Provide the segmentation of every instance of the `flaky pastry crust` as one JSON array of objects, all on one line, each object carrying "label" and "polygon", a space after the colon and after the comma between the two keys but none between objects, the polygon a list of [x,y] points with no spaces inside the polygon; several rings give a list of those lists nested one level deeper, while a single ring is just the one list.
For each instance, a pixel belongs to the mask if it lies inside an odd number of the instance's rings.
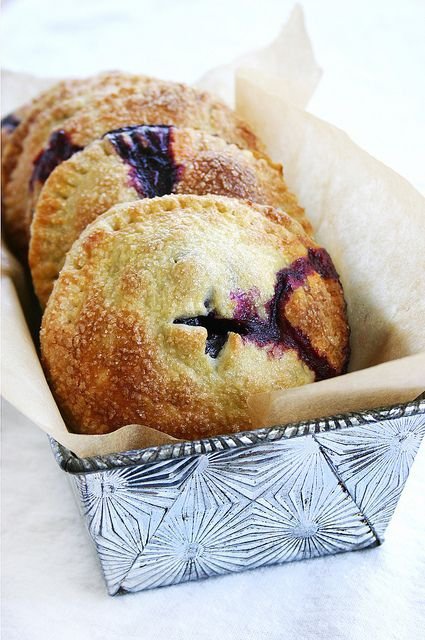
[{"label": "flaky pastry crust", "polygon": [[[29,106],[25,105],[13,111],[1,119],[1,138],[2,160],[2,165],[7,145],[8,147],[9,142],[14,135],[16,130],[27,116],[29,111]],[[4,187],[3,174],[3,169],[2,172],[2,188]]]}]

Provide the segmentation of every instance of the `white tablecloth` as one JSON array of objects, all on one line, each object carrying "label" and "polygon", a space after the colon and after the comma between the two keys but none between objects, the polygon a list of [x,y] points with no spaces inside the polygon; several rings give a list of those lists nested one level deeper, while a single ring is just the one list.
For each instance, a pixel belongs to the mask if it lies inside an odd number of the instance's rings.
[{"label": "white tablecloth", "polygon": [[[106,594],[99,567],[79,516],[65,475],[57,468],[45,436],[7,404],[3,407],[2,562],[2,636],[5,640],[102,639],[198,640],[216,638],[221,640],[344,639],[414,640],[423,637],[425,626],[425,446],[421,448],[382,548],[301,562],[111,599]],[[123,68],[192,82],[208,68],[271,40],[288,14],[292,3],[285,0],[144,1],[76,0],[69,4],[47,0],[8,0],[3,7],[3,66],[48,75],[76,75],[106,68]],[[425,191],[422,151],[425,146],[423,118],[424,3],[411,0],[341,2],[308,0],[304,2],[307,24],[318,59],[325,72],[309,110],[345,129],[359,143]]]}]

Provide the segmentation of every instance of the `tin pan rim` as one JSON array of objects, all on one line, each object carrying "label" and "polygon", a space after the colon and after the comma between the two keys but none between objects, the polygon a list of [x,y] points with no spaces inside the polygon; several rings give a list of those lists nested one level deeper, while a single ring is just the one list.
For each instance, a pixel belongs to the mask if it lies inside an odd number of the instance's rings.
[{"label": "tin pan rim", "polygon": [[251,447],[261,443],[268,443],[286,438],[300,437],[313,434],[336,430],[413,415],[425,414],[425,393],[417,399],[410,402],[356,412],[344,413],[329,417],[288,424],[284,426],[276,426],[211,437],[193,441],[180,441],[174,444],[168,444],[99,456],[81,458],[55,440],[50,437],[50,443],[58,465],[66,472],[72,474],[82,474],[106,471],[112,469],[123,468],[197,455],[201,455],[218,451]]}]

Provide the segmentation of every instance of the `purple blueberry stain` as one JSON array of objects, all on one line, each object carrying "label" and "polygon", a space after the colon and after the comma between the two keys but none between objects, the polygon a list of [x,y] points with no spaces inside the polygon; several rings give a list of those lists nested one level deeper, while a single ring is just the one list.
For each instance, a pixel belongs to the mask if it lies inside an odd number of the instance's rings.
[{"label": "purple blueberry stain", "polygon": [[8,114],[8,115],[1,119],[1,128],[6,130],[10,132],[17,128],[21,122],[20,119],[13,113]]},{"label": "purple blueberry stain", "polygon": [[297,259],[289,266],[277,272],[274,296],[265,305],[267,316],[267,320],[255,320],[251,329],[244,338],[261,346],[271,345],[270,355],[279,356],[284,351],[291,349],[296,351],[301,360],[314,372],[316,380],[321,380],[336,376],[338,372],[329,362],[327,358],[314,348],[308,336],[299,329],[291,325],[285,314],[285,307],[292,293],[297,289],[304,286],[308,276],[317,273],[325,279],[340,280],[330,257],[326,250],[321,248],[309,248],[306,256]]},{"label": "purple blueberry stain", "polygon": [[30,181],[30,187],[32,190],[36,182],[44,183],[56,167],[62,162],[70,158],[75,153],[84,149],[81,146],[73,144],[69,134],[62,130],[58,130],[53,132],[50,136],[47,147],[40,152],[33,162],[34,166]]},{"label": "purple blueberry stain", "polygon": [[254,287],[247,291],[244,291],[240,289],[230,293],[230,299],[235,302],[236,305],[234,313],[234,317],[242,320],[250,318],[257,318],[258,316],[257,308],[256,308],[261,294],[257,287]]},{"label": "purple blueberry stain", "polygon": [[[285,307],[292,293],[297,289],[305,285],[308,276],[317,273],[325,279],[340,281],[328,252],[321,248],[309,248],[306,256],[297,259],[291,265],[277,272],[274,296],[264,305],[267,313],[266,318],[261,318],[256,307],[260,294],[257,287],[245,292],[239,289],[229,295],[236,303],[234,317],[230,319],[219,317],[213,310],[207,315],[183,318],[174,320],[174,324],[185,324],[191,326],[201,326],[207,329],[205,352],[213,358],[217,358],[228,339],[229,333],[238,333],[244,341],[252,342],[261,347],[267,347],[271,356],[280,357],[286,350],[295,350],[300,358],[315,374],[315,380],[321,380],[338,375],[338,371],[329,363],[328,359],[314,348],[309,338],[299,329],[291,325],[285,314]],[[345,366],[348,360],[349,349],[345,355]]]},{"label": "purple blueberry stain", "polygon": [[172,149],[173,143],[173,127],[164,125],[138,125],[124,127],[107,133],[104,137],[108,139],[113,146],[116,152],[130,167],[130,185],[134,187],[141,198],[160,196],[172,193],[174,187],[179,178],[180,168],[175,162]]}]

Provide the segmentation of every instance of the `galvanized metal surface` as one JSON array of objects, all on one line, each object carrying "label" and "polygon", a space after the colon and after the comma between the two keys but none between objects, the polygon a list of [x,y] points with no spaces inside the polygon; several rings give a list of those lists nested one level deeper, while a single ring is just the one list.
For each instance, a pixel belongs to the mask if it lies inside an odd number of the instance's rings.
[{"label": "galvanized metal surface", "polygon": [[89,531],[97,550],[110,594],[134,591],[263,566],[374,546],[381,543],[425,431],[425,404],[423,400],[382,410],[349,414],[329,419],[273,428],[101,457],[80,459],[56,443],[52,443],[58,463],[68,472]]}]

